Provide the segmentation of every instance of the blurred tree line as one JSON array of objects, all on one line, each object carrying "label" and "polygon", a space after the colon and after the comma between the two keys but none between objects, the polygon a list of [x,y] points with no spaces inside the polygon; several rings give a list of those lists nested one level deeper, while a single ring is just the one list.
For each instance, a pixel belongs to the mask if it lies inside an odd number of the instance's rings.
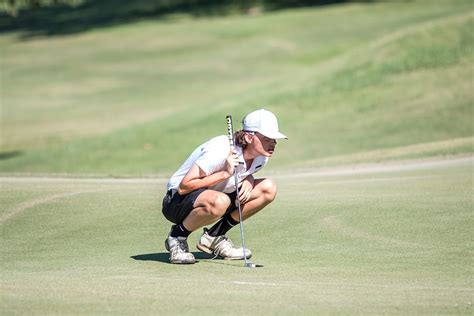
[{"label": "blurred tree line", "polygon": [[314,6],[350,2],[364,2],[387,1],[385,0],[0,0],[0,33],[13,32],[19,31],[23,33],[22,37],[66,35],[87,31],[92,29],[134,22],[143,19],[159,19],[171,14],[185,14],[195,16],[217,16],[238,13],[257,15],[264,12],[294,7]]},{"label": "blurred tree line", "polygon": [[[136,7],[138,6],[157,9],[157,8],[166,9],[180,8],[185,9],[191,12],[200,11],[201,8],[214,9],[223,13],[223,11],[243,11],[258,8],[262,10],[272,10],[291,7],[322,5],[345,2],[353,2],[356,0],[139,0],[133,1],[105,0],[0,0],[0,10],[13,15],[17,15],[20,10],[29,10],[37,8],[41,8],[59,6],[68,6],[72,8],[94,2],[98,3],[105,2],[109,5],[120,6],[124,5],[129,6],[128,2],[134,2]],[[358,2],[372,2],[377,0],[363,0]]]}]

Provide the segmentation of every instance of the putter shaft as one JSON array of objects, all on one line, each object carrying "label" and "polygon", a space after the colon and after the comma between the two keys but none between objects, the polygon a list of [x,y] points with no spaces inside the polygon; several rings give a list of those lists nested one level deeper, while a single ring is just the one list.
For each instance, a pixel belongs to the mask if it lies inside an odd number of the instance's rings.
[{"label": "putter shaft", "polygon": [[240,202],[239,197],[238,178],[238,174],[236,168],[234,171],[234,177],[236,192],[236,202],[238,207],[239,217],[240,232],[242,244],[244,258],[245,262],[245,266],[247,266],[249,262],[246,255],[246,251],[244,235],[243,220],[243,219]]},{"label": "putter shaft", "polygon": [[[234,172],[234,177],[236,196],[236,201],[238,209],[239,214],[239,218],[240,232],[243,252],[244,260],[244,267],[254,268],[257,267],[263,267],[263,265],[254,264],[247,259],[246,249],[244,236],[243,217],[240,203],[239,194],[239,185],[238,187],[239,182],[237,169],[235,167]],[[234,147],[233,131],[232,116],[228,114],[226,118],[227,120],[227,128],[229,143],[231,147]]]}]

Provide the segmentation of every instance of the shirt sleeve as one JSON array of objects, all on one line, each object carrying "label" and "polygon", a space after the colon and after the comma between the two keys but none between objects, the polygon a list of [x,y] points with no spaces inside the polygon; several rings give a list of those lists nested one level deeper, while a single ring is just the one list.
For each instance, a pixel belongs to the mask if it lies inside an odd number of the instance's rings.
[{"label": "shirt sleeve", "polygon": [[201,148],[201,153],[199,157],[195,162],[205,173],[207,176],[219,171],[223,170],[230,148],[227,142],[218,141],[206,145]]}]

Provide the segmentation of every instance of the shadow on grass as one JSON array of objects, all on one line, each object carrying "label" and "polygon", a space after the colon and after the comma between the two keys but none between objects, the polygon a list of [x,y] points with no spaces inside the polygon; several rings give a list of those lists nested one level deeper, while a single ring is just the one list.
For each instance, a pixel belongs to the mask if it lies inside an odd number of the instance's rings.
[{"label": "shadow on grass", "polygon": [[[132,259],[142,261],[154,261],[166,263],[170,263],[169,258],[170,254],[168,252],[164,252],[162,253],[154,253],[131,256]],[[212,259],[214,257],[210,255],[202,252],[193,252],[193,254],[196,260],[208,259]]]},{"label": "shadow on grass", "polygon": [[7,152],[0,152],[0,160],[5,160],[19,156],[23,154],[23,152],[21,151],[11,151]]},{"label": "shadow on grass", "polygon": [[[79,5],[73,6],[59,2],[53,5],[25,8],[20,9],[10,14],[0,11],[0,33],[15,32],[22,32],[22,38],[26,39],[35,36],[52,36],[73,34],[88,31],[93,29],[135,22],[140,20],[159,19],[167,19],[170,14],[186,14],[194,17],[209,16],[220,16],[238,12],[249,12],[259,2],[249,1],[197,0],[191,1],[145,0],[126,0],[118,2],[114,0],[84,0]],[[348,0],[320,0],[274,1],[263,0],[259,3],[264,6],[265,10],[278,10],[293,7],[314,6],[340,3]]]},{"label": "shadow on grass", "polygon": [[[226,265],[236,267],[242,267],[243,263],[244,262],[240,260],[236,261],[225,260],[221,258],[214,258],[214,256],[201,252],[192,252],[196,260],[196,264],[200,262],[199,260],[206,260],[202,263],[219,264]],[[165,263],[170,265],[169,258],[169,252],[163,252],[161,253],[155,253],[135,255],[130,257],[135,260],[142,261],[152,261]]]}]

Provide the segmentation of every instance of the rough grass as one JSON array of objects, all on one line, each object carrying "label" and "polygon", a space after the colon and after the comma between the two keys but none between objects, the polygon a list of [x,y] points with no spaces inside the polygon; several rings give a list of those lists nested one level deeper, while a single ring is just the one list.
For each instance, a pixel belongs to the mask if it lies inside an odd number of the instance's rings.
[{"label": "rough grass", "polygon": [[[450,144],[428,152],[406,153],[408,157],[472,153],[472,120],[473,10],[469,1],[412,2],[338,5],[315,9],[291,10],[254,17],[240,16],[194,19],[183,18],[143,22],[65,37],[42,37],[19,41],[14,33],[0,36],[2,76],[2,127],[0,171],[6,173],[60,173],[118,175],[170,174],[194,146],[208,138],[225,132],[224,116],[231,111],[237,121],[251,109],[265,107],[279,114],[281,129],[290,136],[290,141],[282,142],[270,167],[318,166],[334,157],[343,157],[343,163],[352,163],[351,158],[361,155],[370,161],[404,158],[397,156],[370,156],[374,152],[405,148],[431,143]],[[466,139],[461,145],[457,139]]]},{"label": "rough grass", "polygon": [[[472,158],[423,164],[379,166],[359,170],[339,169],[326,171],[310,170],[297,174],[289,172],[272,176],[280,188],[276,201],[245,224],[247,243],[254,253],[253,261],[265,267],[248,271],[237,262],[210,259],[206,255],[196,252],[199,262],[191,266],[169,265],[163,242],[170,225],[159,213],[159,200],[165,187],[165,180],[52,179],[48,178],[2,178],[0,187],[2,248],[1,293],[2,313],[9,314],[96,314],[111,313],[134,314],[240,314],[303,315],[324,313],[365,314],[472,314],[473,283],[472,196]],[[189,236],[192,250],[200,232],[196,232]],[[229,234],[239,244],[238,228]]]}]

